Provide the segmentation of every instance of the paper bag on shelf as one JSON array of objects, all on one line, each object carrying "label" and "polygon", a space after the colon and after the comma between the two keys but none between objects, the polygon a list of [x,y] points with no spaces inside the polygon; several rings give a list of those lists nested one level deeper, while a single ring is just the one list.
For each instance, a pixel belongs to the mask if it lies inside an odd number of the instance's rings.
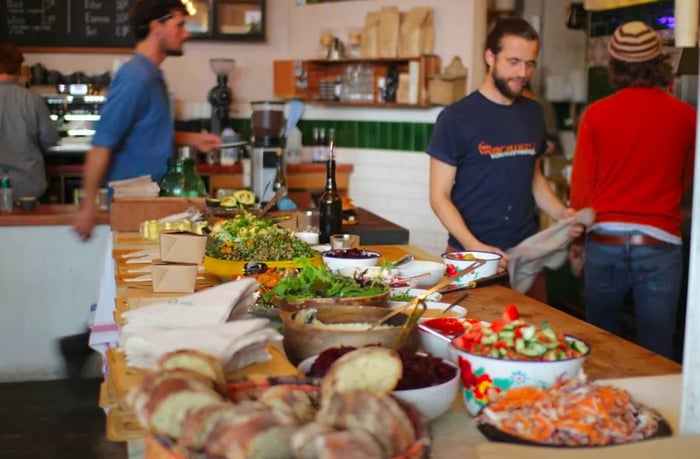
[{"label": "paper bag on shelf", "polygon": [[206,243],[207,239],[206,236],[187,232],[173,232],[169,233],[160,233],[160,259],[165,262],[174,263],[199,264],[203,262]]},{"label": "paper bag on shelf", "polygon": [[378,55],[378,37],[380,17],[380,12],[371,12],[367,13],[361,36],[361,58],[376,58]]},{"label": "paper bag on shelf", "polygon": [[152,265],[151,273],[153,292],[194,293],[198,267],[196,264],[157,264],[157,262]]},{"label": "paper bag on shelf", "polygon": [[378,35],[378,53],[377,57],[384,58],[392,58],[397,57],[400,26],[400,13],[398,7],[383,7],[379,13],[380,17]]},{"label": "paper bag on shelf", "polygon": [[400,32],[398,57],[416,57],[425,54],[432,54],[434,50],[434,36],[433,9],[429,7],[417,7],[410,10],[401,21]]}]

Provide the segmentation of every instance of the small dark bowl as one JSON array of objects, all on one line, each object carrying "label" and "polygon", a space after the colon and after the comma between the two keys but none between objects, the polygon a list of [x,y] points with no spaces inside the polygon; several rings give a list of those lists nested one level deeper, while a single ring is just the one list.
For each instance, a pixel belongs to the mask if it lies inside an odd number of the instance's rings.
[{"label": "small dark bowl", "polygon": [[37,201],[35,197],[31,197],[29,196],[27,197],[20,197],[17,202],[18,207],[26,211],[32,211],[36,209],[37,205]]}]

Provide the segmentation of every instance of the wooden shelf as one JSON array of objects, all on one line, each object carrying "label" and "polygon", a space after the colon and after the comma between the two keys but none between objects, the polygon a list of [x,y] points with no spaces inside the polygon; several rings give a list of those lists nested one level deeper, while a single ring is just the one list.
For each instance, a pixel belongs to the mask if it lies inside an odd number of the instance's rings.
[{"label": "wooden shelf", "polygon": [[[356,58],[333,60],[321,59],[299,60],[283,60],[274,62],[274,97],[282,99],[302,99],[308,103],[320,105],[344,107],[399,108],[429,108],[434,106],[429,100],[428,87],[429,77],[441,72],[441,58],[432,54],[415,57],[376,58]],[[342,81],[347,65],[368,64],[373,71],[373,78],[372,85],[374,101],[346,101],[321,98],[321,81]],[[395,67],[399,74],[410,74],[410,68],[416,69],[414,63],[418,63],[418,73],[415,77],[417,88],[417,103],[396,102],[388,103],[379,101],[378,86],[379,79],[385,77],[390,67]]]}]

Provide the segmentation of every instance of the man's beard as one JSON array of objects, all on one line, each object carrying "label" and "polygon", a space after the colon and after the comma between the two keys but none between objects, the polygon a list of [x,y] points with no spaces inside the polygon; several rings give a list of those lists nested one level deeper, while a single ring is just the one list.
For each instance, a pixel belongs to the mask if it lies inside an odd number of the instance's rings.
[{"label": "man's beard", "polygon": [[169,56],[181,56],[184,54],[184,50],[182,49],[177,50],[175,49],[166,49],[166,55]]},{"label": "man's beard", "polygon": [[513,100],[520,96],[520,92],[515,92],[511,90],[507,83],[507,80],[499,77],[494,73],[493,76],[494,85],[499,92],[505,97],[509,99]]}]

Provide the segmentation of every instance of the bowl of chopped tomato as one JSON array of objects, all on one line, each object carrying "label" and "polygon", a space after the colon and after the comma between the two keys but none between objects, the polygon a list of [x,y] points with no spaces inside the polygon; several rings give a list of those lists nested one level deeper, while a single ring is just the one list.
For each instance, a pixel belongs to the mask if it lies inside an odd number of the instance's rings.
[{"label": "bowl of chopped tomato", "polygon": [[452,339],[448,349],[450,356],[460,367],[463,386],[463,400],[469,413],[475,415],[488,403],[493,396],[512,387],[530,386],[549,388],[559,377],[572,378],[580,372],[585,358],[590,352],[590,346],[582,339],[553,330],[548,324],[534,325],[517,318],[507,320],[473,322],[463,334]]}]

